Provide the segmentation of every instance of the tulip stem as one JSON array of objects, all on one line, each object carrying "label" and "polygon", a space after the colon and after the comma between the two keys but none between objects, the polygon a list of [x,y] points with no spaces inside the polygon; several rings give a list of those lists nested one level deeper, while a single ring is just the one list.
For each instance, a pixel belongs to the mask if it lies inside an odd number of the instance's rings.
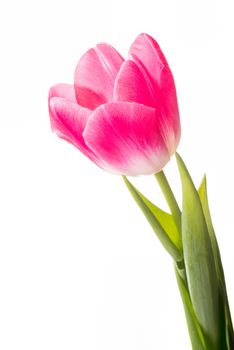
[{"label": "tulip stem", "polygon": [[171,213],[174,218],[176,226],[180,234],[181,232],[181,212],[175,197],[174,195],[167,179],[164,172],[163,171],[159,171],[161,172],[155,174],[155,178],[156,178],[162,191],[165,198],[170,209]]}]

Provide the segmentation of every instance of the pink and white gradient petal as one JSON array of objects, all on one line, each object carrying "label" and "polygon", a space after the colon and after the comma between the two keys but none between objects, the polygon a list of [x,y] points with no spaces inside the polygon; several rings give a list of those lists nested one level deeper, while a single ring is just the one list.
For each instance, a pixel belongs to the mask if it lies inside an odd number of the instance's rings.
[{"label": "pink and white gradient petal", "polygon": [[66,84],[62,83],[64,84],[58,84],[51,87],[49,91],[48,97],[48,101],[49,113],[51,114],[52,112],[50,106],[50,102],[52,98],[57,97],[63,98],[70,102],[77,103],[75,93],[74,86],[70,84]]},{"label": "pink and white gradient petal", "polygon": [[114,99],[117,101],[135,102],[149,106],[153,107],[157,106],[156,98],[155,93],[150,80],[147,73],[143,67],[139,67],[134,61],[126,60],[122,65],[116,79],[114,87]]},{"label": "pink and white gradient petal", "polygon": [[156,41],[150,36],[143,33],[138,36],[131,46],[129,52],[129,58],[133,60],[139,67],[144,67],[151,79],[154,89],[159,101],[161,102],[162,115],[164,116],[165,124],[165,131],[167,128],[168,134],[164,136],[168,139],[168,145],[171,155],[175,152],[180,139],[180,127],[179,112],[175,85],[173,76],[165,57]]},{"label": "pink and white gradient petal", "polygon": [[93,161],[99,166],[100,163],[97,157],[92,151],[85,143],[82,135],[88,119],[92,111],[82,107],[74,103],[69,102],[62,98],[55,97],[50,100],[50,115],[51,127],[53,131],[57,134],[57,136],[67,141],[72,144],[79,149],[82,153]]},{"label": "pink and white gradient petal", "polygon": [[113,101],[113,91],[115,79],[120,68],[124,60],[116,50],[111,46],[105,43],[101,43],[87,51],[81,58],[76,67],[74,81],[76,97],[78,104],[89,109],[93,110],[103,103]]},{"label": "pink and white gradient petal", "polygon": [[76,98],[75,94],[74,85],[62,83],[60,84],[58,84],[51,87],[49,91],[49,100],[53,98],[54,97],[60,97],[65,99],[71,102],[76,103]]},{"label": "pink and white gradient petal", "polygon": [[162,131],[160,125],[160,117],[156,109],[136,103],[122,102],[115,102],[103,105],[96,109],[88,119],[83,135],[86,144],[92,149],[95,154],[109,165],[108,170],[115,173],[133,176],[143,174],[151,174],[160,171],[169,160],[170,157],[162,136]]}]

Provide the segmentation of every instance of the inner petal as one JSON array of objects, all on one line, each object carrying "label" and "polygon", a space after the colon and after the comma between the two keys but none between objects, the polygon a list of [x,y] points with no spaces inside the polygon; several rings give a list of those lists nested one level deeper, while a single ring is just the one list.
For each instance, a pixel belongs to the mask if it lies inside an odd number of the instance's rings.
[{"label": "inner petal", "polygon": [[114,99],[117,101],[135,102],[149,106],[153,107],[157,107],[157,98],[151,80],[143,66],[131,60],[126,60],[122,65],[116,79],[114,87]]},{"label": "inner petal", "polygon": [[107,102],[113,101],[113,93],[114,83],[118,72],[124,60],[114,48],[107,44],[102,43],[87,51],[81,58],[76,67],[74,81],[76,97],[78,104],[89,109],[93,110],[98,107],[98,106]]}]

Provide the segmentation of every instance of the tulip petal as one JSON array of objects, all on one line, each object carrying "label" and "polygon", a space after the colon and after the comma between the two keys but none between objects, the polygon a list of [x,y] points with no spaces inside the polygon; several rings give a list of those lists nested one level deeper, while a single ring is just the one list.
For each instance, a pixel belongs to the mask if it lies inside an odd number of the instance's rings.
[{"label": "tulip petal", "polygon": [[58,84],[50,88],[49,93],[49,101],[54,97],[59,97],[63,98],[68,101],[75,103],[77,103],[75,93],[74,86],[70,84]]},{"label": "tulip petal", "polygon": [[89,50],[84,54],[78,63],[76,68],[74,82],[77,101],[80,105],[90,109],[94,109],[100,105],[109,101],[113,101],[113,89],[116,76],[123,62],[123,59],[120,55],[114,48],[107,44],[101,43],[96,46],[96,47]]},{"label": "tulip petal", "polygon": [[[179,114],[176,91],[173,76],[165,57],[156,41],[148,35],[143,33],[138,36],[131,46],[129,52],[129,58],[133,60],[139,67],[143,66],[151,78],[151,81],[153,85],[157,96],[161,103],[161,108],[165,117],[165,123],[166,121],[165,130],[167,126],[170,135],[169,140],[169,147],[170,153],[174,153],[180,138],[180,125]],[[172,137],[174,134],[174,140]]]},{"label": "tulip petal", "polygon": [[114,99],[117,101],[135,102],[149,106],[154,107],[157,105],[156,99],[154,95],[155,93],[151,82],[148,76],[148,74],[143,67],[139,66],[133,61],[127,59],[122,65],[116,78],[114,89]]},{"label": "tulip petal", "polygon": [[99,164],[98,160],[95,154],[89,148],[85,143],[82,134],[86,125],[88,118],[92,112],[91,111],[76,104],[69,102],[62,98],[55,97],[50,100],[50,117],[52,130],[61,138],[67,141],[72,144],[76,147],[84,154],[97,164]]},{"label": "tulip petal", "polygon": [[85,142],[94,152],[97,156],[109,165],[108,170],[112,172],[127,175],[151,174],[160,171],[169,159],[169,155],[161,133],[160,120],[157,110],[146,106],[135,103],[121,102],[115,102],[103,105],[96,109],[88,119],[83,135]]}]

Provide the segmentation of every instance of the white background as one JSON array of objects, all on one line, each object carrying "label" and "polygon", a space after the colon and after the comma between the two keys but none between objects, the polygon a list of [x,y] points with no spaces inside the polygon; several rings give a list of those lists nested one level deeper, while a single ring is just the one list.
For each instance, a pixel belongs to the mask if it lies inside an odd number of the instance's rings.
[{"label": "white background", "polygon": [[[208,174],[208,187],[213,217],[222,254],[232,309],[234,314],[234,257],[233,253],[234,235],[233,222],[234,172],[233,168],[234,128],[234,29],[232,1],[184,0],[156,0],[42,1],[1,1],[0,19],[0,202],[0,350],[36,349],[51,350],[97,349],[116,350],[190,349],[190,345],[182,308],[173,273],[172,261],[163,249],[125,188],[121,178],[101,171],[74,148],[51,134],[47,108],[47,95],[50,85],[61,82],[72,82],[75,65],[81,54],[101,40],[109,42],[125,56],[130,44],[140,32],[147,32],[158,40],[171,66],[176,82],[181,115],[182,137],[179,149],[198,186],[204,172]],[[140,177],[133,181],[159,205],[166,207],[153,177]],[[171,161],[165,170],[179,199],[180,187],[175,161]]]}]

